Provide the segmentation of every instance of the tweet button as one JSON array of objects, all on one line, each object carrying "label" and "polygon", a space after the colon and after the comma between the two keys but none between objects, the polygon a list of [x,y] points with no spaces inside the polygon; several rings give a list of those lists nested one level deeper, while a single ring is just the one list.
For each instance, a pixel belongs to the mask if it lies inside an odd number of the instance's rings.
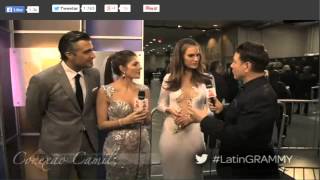
[{"label": "tweet button", "polygon": [[80,5],[78,4],[52,4],[52,12],[58,13],[65,12],[80,12]]}]

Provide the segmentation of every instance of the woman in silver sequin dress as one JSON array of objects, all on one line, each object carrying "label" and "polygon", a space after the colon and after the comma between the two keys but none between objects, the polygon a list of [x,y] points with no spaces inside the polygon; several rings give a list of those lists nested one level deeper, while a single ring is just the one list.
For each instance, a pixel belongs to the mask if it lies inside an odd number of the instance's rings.
[{"label": "woman in silver sequin dress", "polygon": [[[99,89],[97,99],[97,111],[98,125],[100,129],[107,129],[109,132],[105,140],[103,148],[103,156],[107,159],[106,168],[106,179],[111,180],[150,179],[150,140],[148,131],[148,127],[150,124],[150,113],[149,109],[150,105],[150,90],[145,86],[134,83],[133,80],[140,77],[141,66],[137,57],[132,51],[125,50],[117,52],[109,57],[106,65],[105,78],[105,85]],[[145,92],[147,101],[143,109],[134,109],[139,89]],[[112,73],[120,77],[113,82]]]}]

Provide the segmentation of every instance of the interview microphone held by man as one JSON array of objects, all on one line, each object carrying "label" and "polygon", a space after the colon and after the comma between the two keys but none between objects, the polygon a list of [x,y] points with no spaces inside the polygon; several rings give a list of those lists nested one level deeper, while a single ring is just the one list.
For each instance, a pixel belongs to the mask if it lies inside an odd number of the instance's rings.
[{"label": "interview microphone held by man", "polygon": [[206,84],[207,93],[207,97],[212,104],[215,105],[215,99],[216,95],[215,91],[216,93],[215,89],[212,84],[211,81],[207,80],[205,84]]}]

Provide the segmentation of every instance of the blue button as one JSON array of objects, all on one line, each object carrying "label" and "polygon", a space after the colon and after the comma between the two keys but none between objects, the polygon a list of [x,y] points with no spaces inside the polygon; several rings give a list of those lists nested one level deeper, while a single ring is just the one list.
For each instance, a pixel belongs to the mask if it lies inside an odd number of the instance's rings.
[{"label": "blue button", "polygon": [[52,12],[60,12],[60,5],[56,4],[53,4],[52,7]]},{"label": "blue button", "polygon": [[25,13],[25,6],[6,6],[5,8],[5,12],[8,13]]}]

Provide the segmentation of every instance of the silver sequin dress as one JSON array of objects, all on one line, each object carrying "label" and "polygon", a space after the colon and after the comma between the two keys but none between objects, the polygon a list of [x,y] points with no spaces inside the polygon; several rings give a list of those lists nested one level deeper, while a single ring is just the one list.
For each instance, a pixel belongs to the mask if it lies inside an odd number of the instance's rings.
[{"label": "silver sequin dress", "polygon": [[[150,148],[150,141],[149,134],[147,126],[143,126],[136,124],[132,124],[116,129],[110,131],[107,136],[104,143],[103,152],[104,156],[108,159],[106,166],[106,180],[119,180],[142,179],[146,180],[150,179],[150,165],[151,161]],[[117,100],[113,100],[112,96],[114,95],[115,90],[112,86],[108,85],[103,87],[106,94],[110,100],[109,106],[107,110],[108,116],[110,121],[125,117],[133,112],[133,108],[126,102]],[[148,88],[144,86],[140,88]]]}]

